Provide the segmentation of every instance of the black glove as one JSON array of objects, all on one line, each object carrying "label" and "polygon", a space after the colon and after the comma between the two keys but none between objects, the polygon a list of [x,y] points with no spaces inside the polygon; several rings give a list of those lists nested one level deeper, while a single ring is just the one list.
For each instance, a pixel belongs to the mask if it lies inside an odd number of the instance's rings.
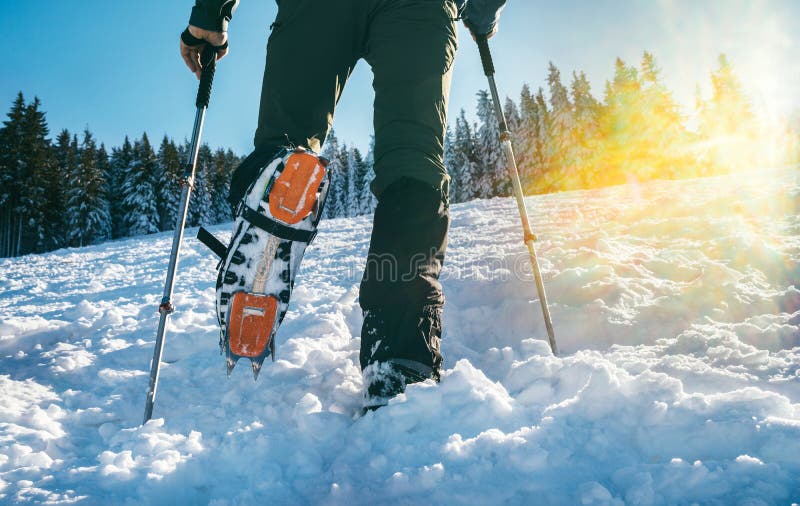
[{"label": "black glove", "polygon": [[227,31],[227,27],[238,4],[238,0],[196,0],[195,5],[192,9],[189,24],[210,31],[223,32]]},{"label": "black glove", "polygon": [[475,36],[491,36],[496,32],[500,14],[507,0],[467,0],[466,6],[463,16],[464,23]]}]

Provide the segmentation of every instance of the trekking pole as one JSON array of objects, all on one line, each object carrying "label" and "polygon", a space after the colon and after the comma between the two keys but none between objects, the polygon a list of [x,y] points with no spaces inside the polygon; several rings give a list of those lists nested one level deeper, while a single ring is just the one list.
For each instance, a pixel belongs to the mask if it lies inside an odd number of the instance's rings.
[{"label": "trekking pole", "polygon": [[182,192],[179,208],[179,212],[173,237],[172,246],[163,295],[159,308],[160,317],[152,362],[143,423],[147,423],[151,419],[157,390],[161,359],[166,335],[168,316],[174,312],[175,308],[171,302],[180,249],[187,217],[191,192],[193,187],[201,136],[206,112],[209,103],[215,70],[217,49],[207,43],[201,54],[202,72],[196,100],[196,114],[194,124],[189,157],[180,180]]},{"label": "trekking pole", "polygon": [[476,36],[476,40],[479,50],[484,72],[488,80],[494,108],[497,119],[500,126],[500,138],[505,155],[508,174],[511,180],[523,228],[524,240],[528,250],[536,283],[541,306],[552,352],[555,357],[558,353],[552,322],[542,278],[536,254],[535,245],[536,238],[531,229],[518,171],[511,143],[511,136],[500,103],[499,96],[494,78],[495,70],[489,47],[487,36]]}]

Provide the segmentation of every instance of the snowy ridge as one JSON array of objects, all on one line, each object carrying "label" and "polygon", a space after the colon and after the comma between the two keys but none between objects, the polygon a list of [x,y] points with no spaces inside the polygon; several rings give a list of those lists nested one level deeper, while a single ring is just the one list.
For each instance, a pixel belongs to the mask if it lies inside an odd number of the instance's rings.
[{"label": "snowy ridge", "polygon": [[[153,421],[139,427],[171,234],[165,234],[0,261],[0,503],[262,504],[370,504],[375,502],[485,504],[790,504],[800,497],[800,172],[788,170],[556,194],[528,199],[562,358],[550,356],[512,200],[495,199],[456,205],[445,273],[445,370],[441,384],[416,384],[387,407],[354,420],[362,399],[357,350],[361,319],[356,290],[369,239],[368,218],[323,221],[317,241],[308,249],[284,323],[277,337],[277,363],[266,363],[256,384],[245,369],[226,379],[214,312],[215,258],[192,238],[185,242],[174,299],[178,311],[171,320]],[[231,233],[228,225],[215,229],[222,235]]]}]

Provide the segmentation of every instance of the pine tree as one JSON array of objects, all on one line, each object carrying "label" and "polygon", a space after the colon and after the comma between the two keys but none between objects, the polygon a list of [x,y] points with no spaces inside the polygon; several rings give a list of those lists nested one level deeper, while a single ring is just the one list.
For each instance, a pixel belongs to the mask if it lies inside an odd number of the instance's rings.
[{"label": "pine tree", "polygon": [[158,232],[159,218],[155,191],[157,172],[157,165],[156,158],[146,133],[134,144],[132,156],[132,163],[124,175],[122,183],[122,207],[127,235],[132,236],[148,234]]},{"label": "pine tree", "polygon": [[63,129],[58,135],[52,149],[54,169],[52,177],[48,179],[47,200],[48,215],[47,219],[51,227],[48,233],[51,243],[49,249],[53,249],[66,246],[68,242],[69,229],[66,209],[68,192],[73,184],[73,179],[78,163],[78,149],[77,142],[67,129]]},{"label": "pine tree", "polygon": [[242,162],[243,158],[235,154],[232,150],[228,149],[226,152],[226,184],[224,192],[224,196],[225,200],[228,204],[227,214],[223,214],[223,221],[232,221],[235,209],[230,206],[230,202],[228,200],[228,196],[230,192],[230,185],[234,172]]},{"label": "pine tree", "polygon": [[113,224],[111,216],[112,200],[112,195],[110,192],[111,187],[108,178],[111,171],[111,164],[109,155],[104,143],[101,142],[99,147],[97,150],[96,165],[99,173],[103,180],[102,190],[106,203],[106,209],[108,220],[108,224],[107,235],[104,240],[109,240],[113,238]]},{"label": "pine tree", "polygon": [[128,233],[123,189],[126,176],[131,169],[133,163],[134,151],[128,136],[125,136],[122,146],[118,148],[113,148],[111,158],[107,180],[110,204],[110,212],[112,224],[112,238],[126,237]]},{"label": "pine tree", "polygon": [[721,54],[718,59],[718,67],[711,74],[712,94],[709,100],[703,103],[700,113],[700,134],[704,141],[712,147],[708,150],[710,169],[716,173],[725,172],[730,170],[751,167],[759,162],[755,145],[758,138],[756,119],[749,100],[745,94],[732,66],[725,55]]},{"label": "pine tree", "polygon": [[347,200],[345,204],[346,214],[347,217],[352,217],[360,214],[356,179],[358,170],[356,163],[355,155],[356,149],[352,146],[347,152],[347,157],[346,161],[347,165],[347,186],[346,188]]},{"label": "pine tree", "polygon": [[360,188],[358,197],[360,204],[361,214],[369,214],[373,213],[377,204],[377,200],[371,190],[370,186],[375,177],[374,168],[374,135],[372,135],[370,141],[369,150],[366,157],[363,162],[364,167],[362,170],[363,174],[360,179],[362,182]]},{"label": "pine tree", "polygon": [[454,190],[451,194],[453,203],[464,202],[479,197],[479,191],[476,179],[480,176],[476,166],[475,144],[473,140],[472,130],[465,116],[465,112],[462,108],[456,120],[454,139],[452,175],[454,181]]},{"label": "pine tree", "polygon": [[98,165],[98,152],[96,143],[87,128],[84,132],[84,138],[79,151],[77,166],[73,172],[73,180],[68,189],[66,212],[68,228],[68,244],[79,247],[86,245],[94,244],[108,239],[111,235],[111,225],[105,178],[102,170]]},{"label": "pine tree", "polygon": [[678,173],[690,170],[693,163],[685,147],[689,142],[689,135],[683,124],[683,119],[678,106],[660,79],[660,70],[653,55],[644,51],[640,67],[641,96],[639,103],[643,122],[640,132],[641,151],[646,164],[640,169],[639,178],[648,179],[659,177],[671,177]]},{"label": "pine tree", "polygon": [[83,188],[83,181],[81,175],[81,152],[77,134],[72,134],[66,152],[69,159],[69,164],[66,168],[65,176],[66,180],[63,197],[64,207],[64,245],[68,247],[77,247],[81,245],[75,240],[76,234],[73,228],[71,209],[70,202],[72,195],[76,193],[82,194]]},{"label": "pine tree", "polygon": [[46,215],[48,178],[52,177],[52,173],[54,164],[50,142],[47,138],[49,131],[44,112],[40,110],[41,102],[36,96],[33,101],[25,107],[21,128],[22,142],[20,146],[17,182],[19,190],[16,212],[21,220],[21,230],[18,254],[34,252],[44,252],[49,245],[48,230]]},{"label": "pine tree", "polygon": [[20,236],[22,228],[22,219],[16,211],[19,200],[21,167],[22,163],[20,157],[23,138],[22,130],[25,111],[25,103],[23,93],[19,92],[0,130],[0,246],[0,256],[7,257],[19,255]]},{"label": "pine tree", "polygon": [[198,154],[198,161],[195,174],[194,186],[190,203],[187,221],[188,226],[208,225],[214,222],[212,211],[212,200],[209,179],[213,155],[208,145],[204,143],[200,148]]},{"label": "pine tree", "polygon": [[[507,96],[504,108],[504,112],[512,146],[515,154],[515,160],[517,164],[517,169],[519,173],[521,163],[527,163],[524,159],[525,151],[518,149],[524,143],[522,127],[522,118],[518,107],[514,100]],[[507,163],[502,149],[498,154],[502,168],[498,190],[500,195],[511,195],[512,189],[511,182],[508,175],[507,168]]]},{"label": "pine tree", "polygon": [[175,227],[182,190],[180,181],[183,169],[182,161],[179,157],[178,149],[174,142],[165,135],[162,140],[157,156],[157,177],[156,194],[159,217],[159,231],[171,230]]},{"label": "pine tree", "polygon": [[573,106],[569,99],[568,91],[562,83],[559,69],[551,62],[548,69],[548,82],[551,108],[550,112],[548,157],[552,165],[551,170],[547,175],[548,183],[552,189],[565,189],[570,187],[570,182],[575,180],[577,176],[577,171],[572,154],[572,149],[574,145],[574,119]]},{"label": "pine tree", "polygon": [[528,85],[524,84],[520,93],[519,114],[519,124],[514,147],[516,153],[521,182],[523,189],[526,193],[532,191],[537,175],[537,171],[541,170],[539,157],[537,151],[537,142],[539,135],[539,112],[535,97],[532,94]]},{"label": "pine tree", "polygon": [[449,194],[451,201],[455,202],[455,195],[458,194],[460,182],[456,176],[455,137],[452,129],[448,123],[445,134],[444,143],[443,162],[450,176]]},{"label": "pine tree", "polygon": [[329,161],[328,169],[331,175],[331,185],[328,191],[324,212],[324,218],[333,218],[337,217],[336,211],[341,207],[339,203],[341,182],[340,184],[342,168],[339,166],[340,150],[338,139],[332,129],[327,138],[321,155]]},{"label": "pine tree", "polygon": [[232,218],[231,209],[227,200],[232,172],[232,168],[229,163],[229,154],[222,149],[219,149],[214,153],[212,162],[210,165],[211,172],[209,176],[211,203],[210,218],[212,223],[218,223],[230,221]]},{"label": "pine tree", "polygon": [[508,128],[512,135],[519,131],[521,120],[519,110],[516,103],[510,97],[506,97],[506,101],[504,107],[504,114]]},{"label": "pine tree", "polygon": [[554,170],[554,162],[552,158],[552,154],[554,150],[551,146],[553,142],[551,136],[551,115],[545,98],[543,89],[540,87],[537,91],[535,99],[537,107],[537,122],[535,142],[535,161],[533,165],[536,175],[536,180],[534,187],[536,193],[551,191],[546,176]]},{"label": "pine tree", "polygon": [[481,173],[475,182],[479,196],[484,198],[508,194],[508,181],[505,175],[505,165],[500,139],[500,128],[494,110],[492,100],[487,91],[483,90],[478,92],[477,115],[479,119],[479,126],[477,130],[477,144],[476,149]]},{"label": "pine tree", "polygon": [[371,193],[369,188],[371,180],[369,172],[370,168],[358,149],[354,147],[351,151],[351,160],[353,171],[353,193],[351,198],[352,204],[351,216],[358,216],[370,212],[369,205],[369,197]]},{"label": "pine tree", "polygon": [[577,73],[573,71],[573,80],[571,84],[572,102],[574,106],[574,117],[573,144],[569,158],[573,161],[578,174],[574,181],[576,186],[589,187],[597,177],[597,165],[594,157],[598,150],[598,146],[600,106],[596,99],[591,95],[590,83],[583,72]]},{"label": "pine tree", "polygon": [[351,198],[350,190],[351,184],[352,169],[349,163],[349,151],[346,144],[342,144],[341,148],[336,154],[336,169],[333,180],[333,188],[336,199],[333,208],[334,217],[349,217],[349,202]]},{"label": "pine tree", "polygon": [[0,195],[0,230],[2,230],[2,256],[17,256],[32,251],[32,243],[36,243],[35,233],[31,234],[31,221],[36,219],[31,199],[36,197],[39,185],[34,176],[31,155],[27,144],[35,134],[33,126],[36,122],[32,121],[31,106],[25,104],[24,95],[19,92],[0,131]]},{"label": "pine tree", "polygon": [[599,163],[603,171],[603,184],[621,184],[635,177],[643,163],[639,148],[641,144],[639,139],[644,119],[640,114],[641,86],[636,69],[626,65],[619,57],[616,61],[614,79],[606,84],[604,115],[601,124],[601,134],[604,140]]}]

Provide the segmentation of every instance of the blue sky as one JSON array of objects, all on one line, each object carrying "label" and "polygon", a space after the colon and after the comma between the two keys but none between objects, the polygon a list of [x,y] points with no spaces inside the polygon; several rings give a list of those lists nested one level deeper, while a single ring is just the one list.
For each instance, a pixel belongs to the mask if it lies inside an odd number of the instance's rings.
[{"label": "blue sky", "polygon": [[[516,97],[524,81],[534,88],[545,85],[547,63],[552,60],[567,78],[575,70],[586,71],[596,96],[601,98],[604,82],[612,76],[614,59],[619,56],[629,63],[638,62],[644,49],[653,52],[662,68],[664,81],[689,112],[696,89],[708,92],[708,75],[721,51],[728,54],[756,105],[769,113],[797,117],[800,110],[800,60],[800,1],[792,0],[567,0],[559,1],[509,0],[498,35],[492,40],[501,94]],[[3,69],[0,73],[0,107],[4,115],[18,90],[41,97],[53,133],[64,127],[77,132],[87,126],[106,145],[118,145],[126,133],[137,137],[145,130],[156,140],[165,133],[180,140],[191,133],[196,83],[178,55],[178,35],[187,22],[192,0],[77,0],[0,0],[0,29],[5,37]],[[219,66],[204,138],[210,145],[229,147],[242,154],[249,152],[256,123],[268,28],[277,11],[273,0],[242,0],[230,28],[232,53]],[[345,90],[333,125],[342,140],[365,148],[371,131],[371,73],[364,61],[359,63]],[[476,90],[486,86],[474,44],[461,26],[459,53],[455,68],[451,98],[451,118],[461,107],[472,113]]]}]

